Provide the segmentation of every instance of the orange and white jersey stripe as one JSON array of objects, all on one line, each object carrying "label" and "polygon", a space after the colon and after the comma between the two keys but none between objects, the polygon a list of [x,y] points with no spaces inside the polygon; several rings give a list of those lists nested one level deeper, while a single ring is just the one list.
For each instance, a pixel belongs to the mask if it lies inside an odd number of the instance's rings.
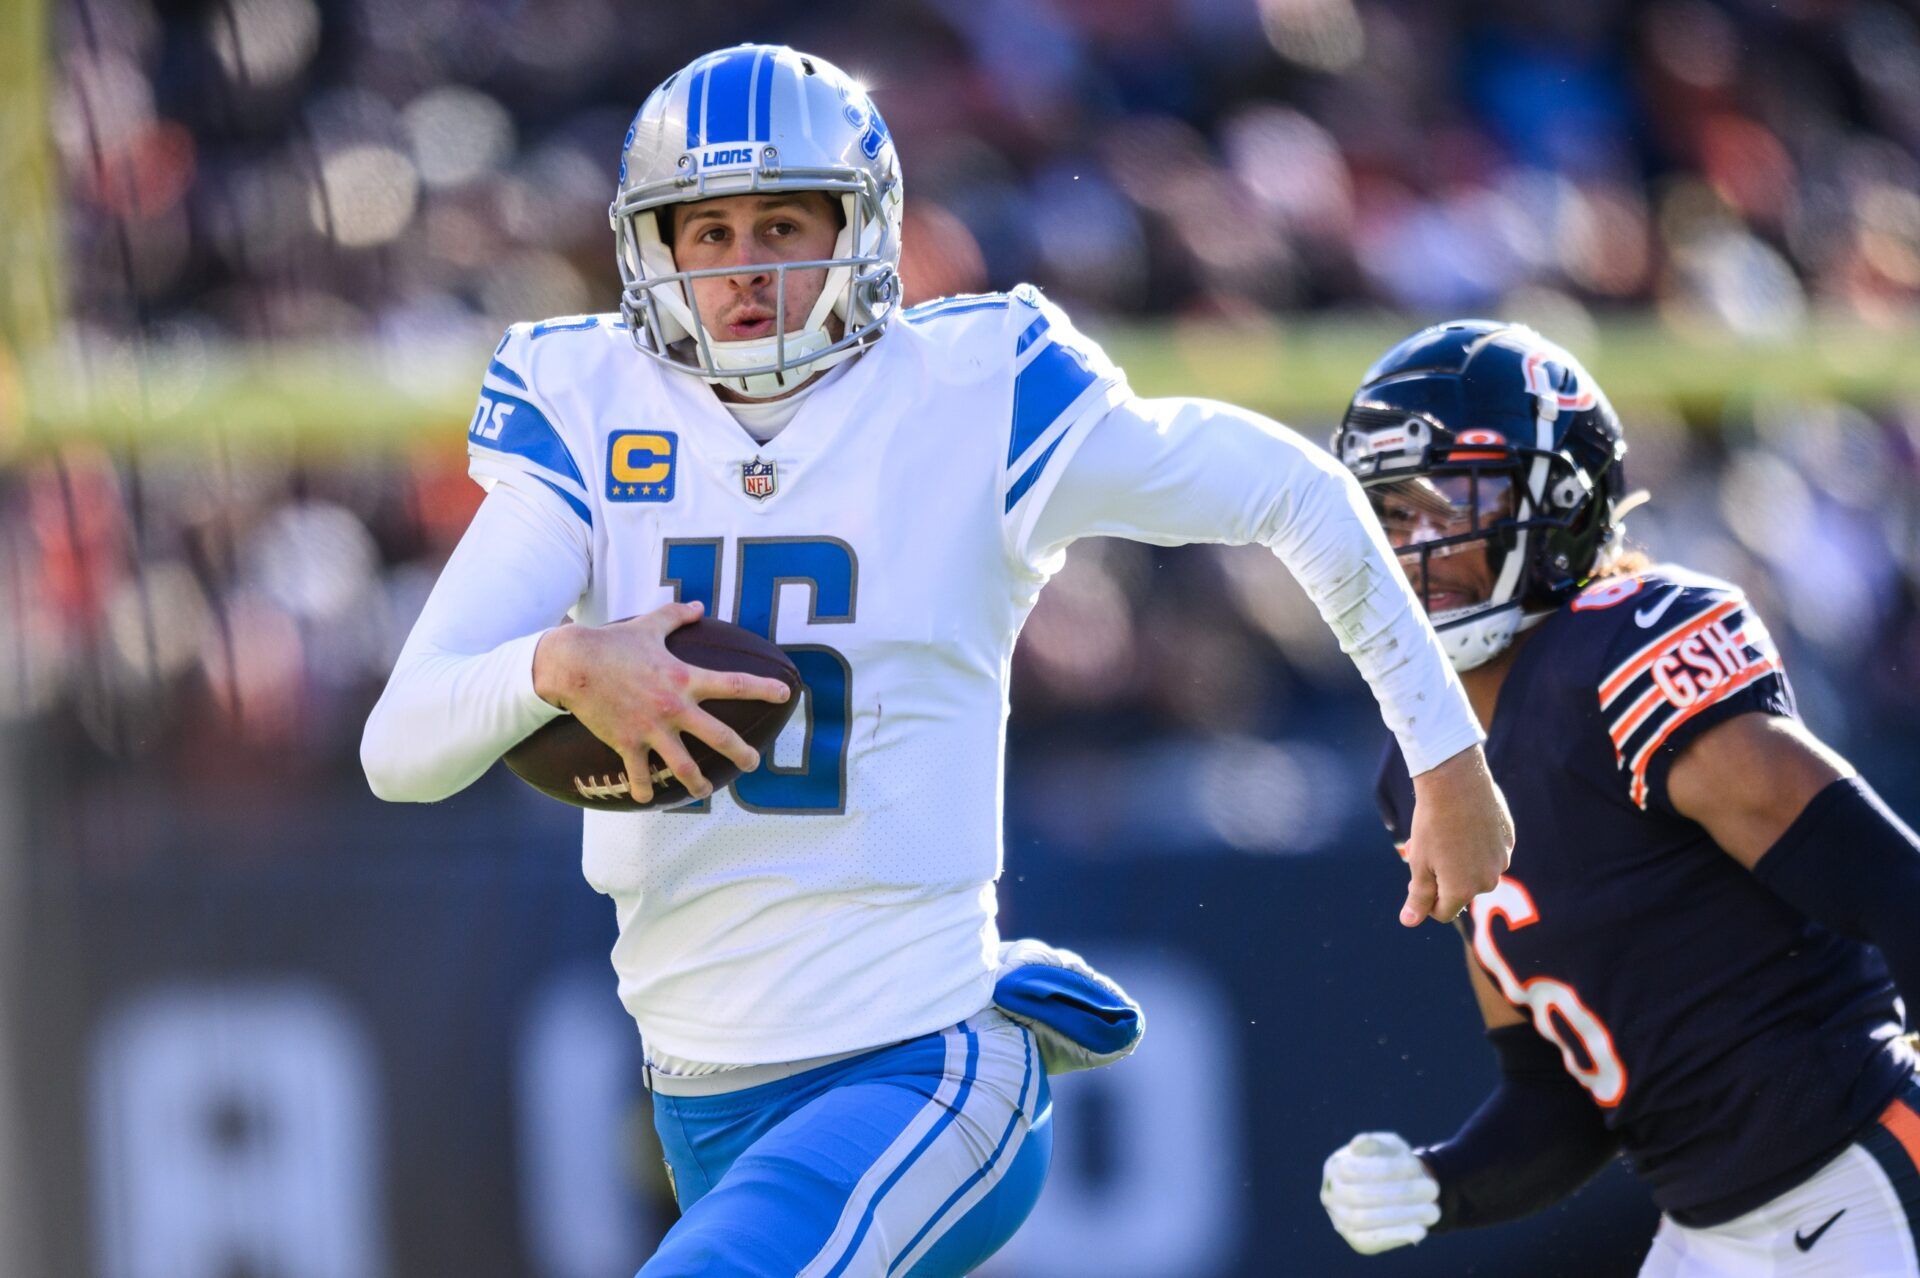
[{"label": "orange and white jersey stripe", "polygon": [[1729,585],[1659,580],[1633,595],[1635,625],[1620,633],[1596,692],[1619,770],[1625,774],[1630,798],[1642,810],[1648,805],[1651,769],[1665,746],[1681,744],[1676,737],[1689,724],[1705,727],[1700,718],[1717,707],[1730,707],[1736,694],[1769,678],[1782,679],[1782,663],[1769,635],[1743,594]]}]

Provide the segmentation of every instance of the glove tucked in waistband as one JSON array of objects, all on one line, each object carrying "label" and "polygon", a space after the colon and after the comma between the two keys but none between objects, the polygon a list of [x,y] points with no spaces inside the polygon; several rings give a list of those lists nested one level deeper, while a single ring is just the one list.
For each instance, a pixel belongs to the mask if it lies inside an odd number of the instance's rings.
[{"label": "glove tucked in waistband", "polygon": [[1144,1034],[1144,1013],[1119,985],[1090,967],[1076,952],[1055,948],[1035,939],[1002,943],[993,999],[996,1008],[1032,1032],[1049,1076],[1108,1065],[1133,1052]]}]

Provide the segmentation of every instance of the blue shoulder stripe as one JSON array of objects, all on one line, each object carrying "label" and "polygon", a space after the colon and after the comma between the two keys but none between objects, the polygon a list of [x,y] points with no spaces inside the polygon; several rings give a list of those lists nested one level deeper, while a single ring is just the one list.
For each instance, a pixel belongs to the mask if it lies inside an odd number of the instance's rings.
[{"label": "blue shoulder stripe", "polygon": [[1025,352],[1029,347],[1050,329],[1049,319],[1043,314],[1035,319],[1020,336],[1017,340],[1015,354],[1016,358]]},{"label": "blue shoulder stripe", "polygon": [[501,362],[496,358],[491,361],[487,370],[488,374],[523,391],[527,389],[527,384],[519,374]]},{"label": "blue shoulder stripe", "polygon": [[581,473],[557,431],[537,407],[518,397],[491,391],[480,396],[480,405],[469,428],[469,441],[473,445],[521,457],[560,477],[568,478],[584,489]]},{"label": "blue shoulder stripe", "polygon": [[558,495],[590,529],[594,526],[590,508],[576,496],[544,476],[534,476]]},{"label": "blue shoulder stripe", "polygon": [[1068,407],[1097,380],[1097,376],[1088,366],[1084,357],[1072,348],[1053,342],[1042,349],[1015,378],[1013,420],[1007,463],[1008,467],[1065,412]]},{"label": "blue shoulder stripe", "polygon": [[1063,431],[1021,475],[1009,489],[1005,501],[1003,513],[1009,513],[1039,478],[1067,433]]}]

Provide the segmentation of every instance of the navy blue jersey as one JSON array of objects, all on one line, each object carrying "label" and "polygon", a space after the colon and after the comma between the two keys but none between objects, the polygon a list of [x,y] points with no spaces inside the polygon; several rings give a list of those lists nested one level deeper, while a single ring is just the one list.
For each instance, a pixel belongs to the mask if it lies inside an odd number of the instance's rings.
[{"label": "navy blue jersey", "polygon": [[[1878,951],[1816,925],[1774,895],[1669,803],[1664,782],[1674,757],[1696,735],[1739,713],[1794,714],[1791,690],[1763,625],[1736,587],[1675,568],[1595,585],[1531,631],[1503,683],[1485,751],[1517,826],[1512,866],[1496,889],[1477,898],[1462,923],[1478,960],[1502,991],[1561,1051],[1568,1069],[1590,1093],[1663,1210],[1687,1225],[1712,1225],[1742,1214],[1803,1179],[1871,1122],[1914,1068],[1901,1049],[1893,985]],[[1383,816],[1399,842],[1407,839],[1413,791],[1401,756],[1390,748],[1378,790]]]}]

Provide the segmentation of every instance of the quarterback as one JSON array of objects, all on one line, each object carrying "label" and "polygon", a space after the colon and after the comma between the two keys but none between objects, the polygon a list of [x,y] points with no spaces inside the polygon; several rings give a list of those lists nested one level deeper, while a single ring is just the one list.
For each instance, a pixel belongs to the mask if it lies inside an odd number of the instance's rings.
[{"label": "quarterback", "polygon": [[[435,801],[471,783],[514,743],[565,712],[623,753],[635,798],[648,796],[651,753],[701,801],[675,812],[585,814],[583,872],[616,908],[618,992],[643,1037],[657,1127],[683,1212],[643,1275],[960,1275],[1005,1243],[1036,1201],[1051,1150],[1046,1073],[1111,1060],[1137,1039],[1138,1011],[1074,956],[1030,941],[1002,947],[995,924],[1007,683],[1014,637],[1070,542],[1085,535],[1266,544],[1296,573],[1372,688],[1414,774],[1416,853],[1403,923],[1453,915],[1504,868],[1511,832],[1462,689],[1350,475],[1286,428],[1221,403],[1137,398],[1105,354],[1034,288],[900,306],[902,180],[892,138],[865,91],[828,62],[779,46],[740,46],[698,58],[647,97],[626,137],[611,216],[623,289],[620,312],[512,326],[491,359],[468,434],[472,474],[488,493],[435,589],[366,728],[362,756],[373,790],[389,800]],[[802,673],[803,706],[766,759],[698,706],[702,699],[785,696],[784,684],[682,666],[662,646],[667,632],[706,613],[779,641]],[[748,770],[724,790],[707,785],[680,738],[703,740]],[[1048,1020],[1059,989],[1080,991],[1081,1020]]]},{"label": "quarterback", "polygon": [[[1524,327],[1465,320],[1424,330],[1387,353],[1354,398],[1335,447],[1368,489],[1488,728],[1489,763],[1512,799],[1518,839],[1511,870],[1463,916],[1471,980],[1502,1070],[1498,1088],[1452,1137],[1415,1151],[1395,1133],[1364,1133],[1327,1160],[1321,1197],[1341,1235],[1367,1254],[1419,1241],[1429,1232],[1509,1221],[1558,1201],[1623,1151],[1664,1212],[1642,1278],[1915,1278],[1920,1275],[1920,1087],[1897,996],[1920,997],[1920,846],[1862,779],[1799,721],[1779,654],[1753,606],[1735,586],[1622,549],[1624,434],[1605,396],[1573,357]],[[1383,817],[1403,841],[1413,794],[1398,750],[1390,745],[1378,790]]]}]

